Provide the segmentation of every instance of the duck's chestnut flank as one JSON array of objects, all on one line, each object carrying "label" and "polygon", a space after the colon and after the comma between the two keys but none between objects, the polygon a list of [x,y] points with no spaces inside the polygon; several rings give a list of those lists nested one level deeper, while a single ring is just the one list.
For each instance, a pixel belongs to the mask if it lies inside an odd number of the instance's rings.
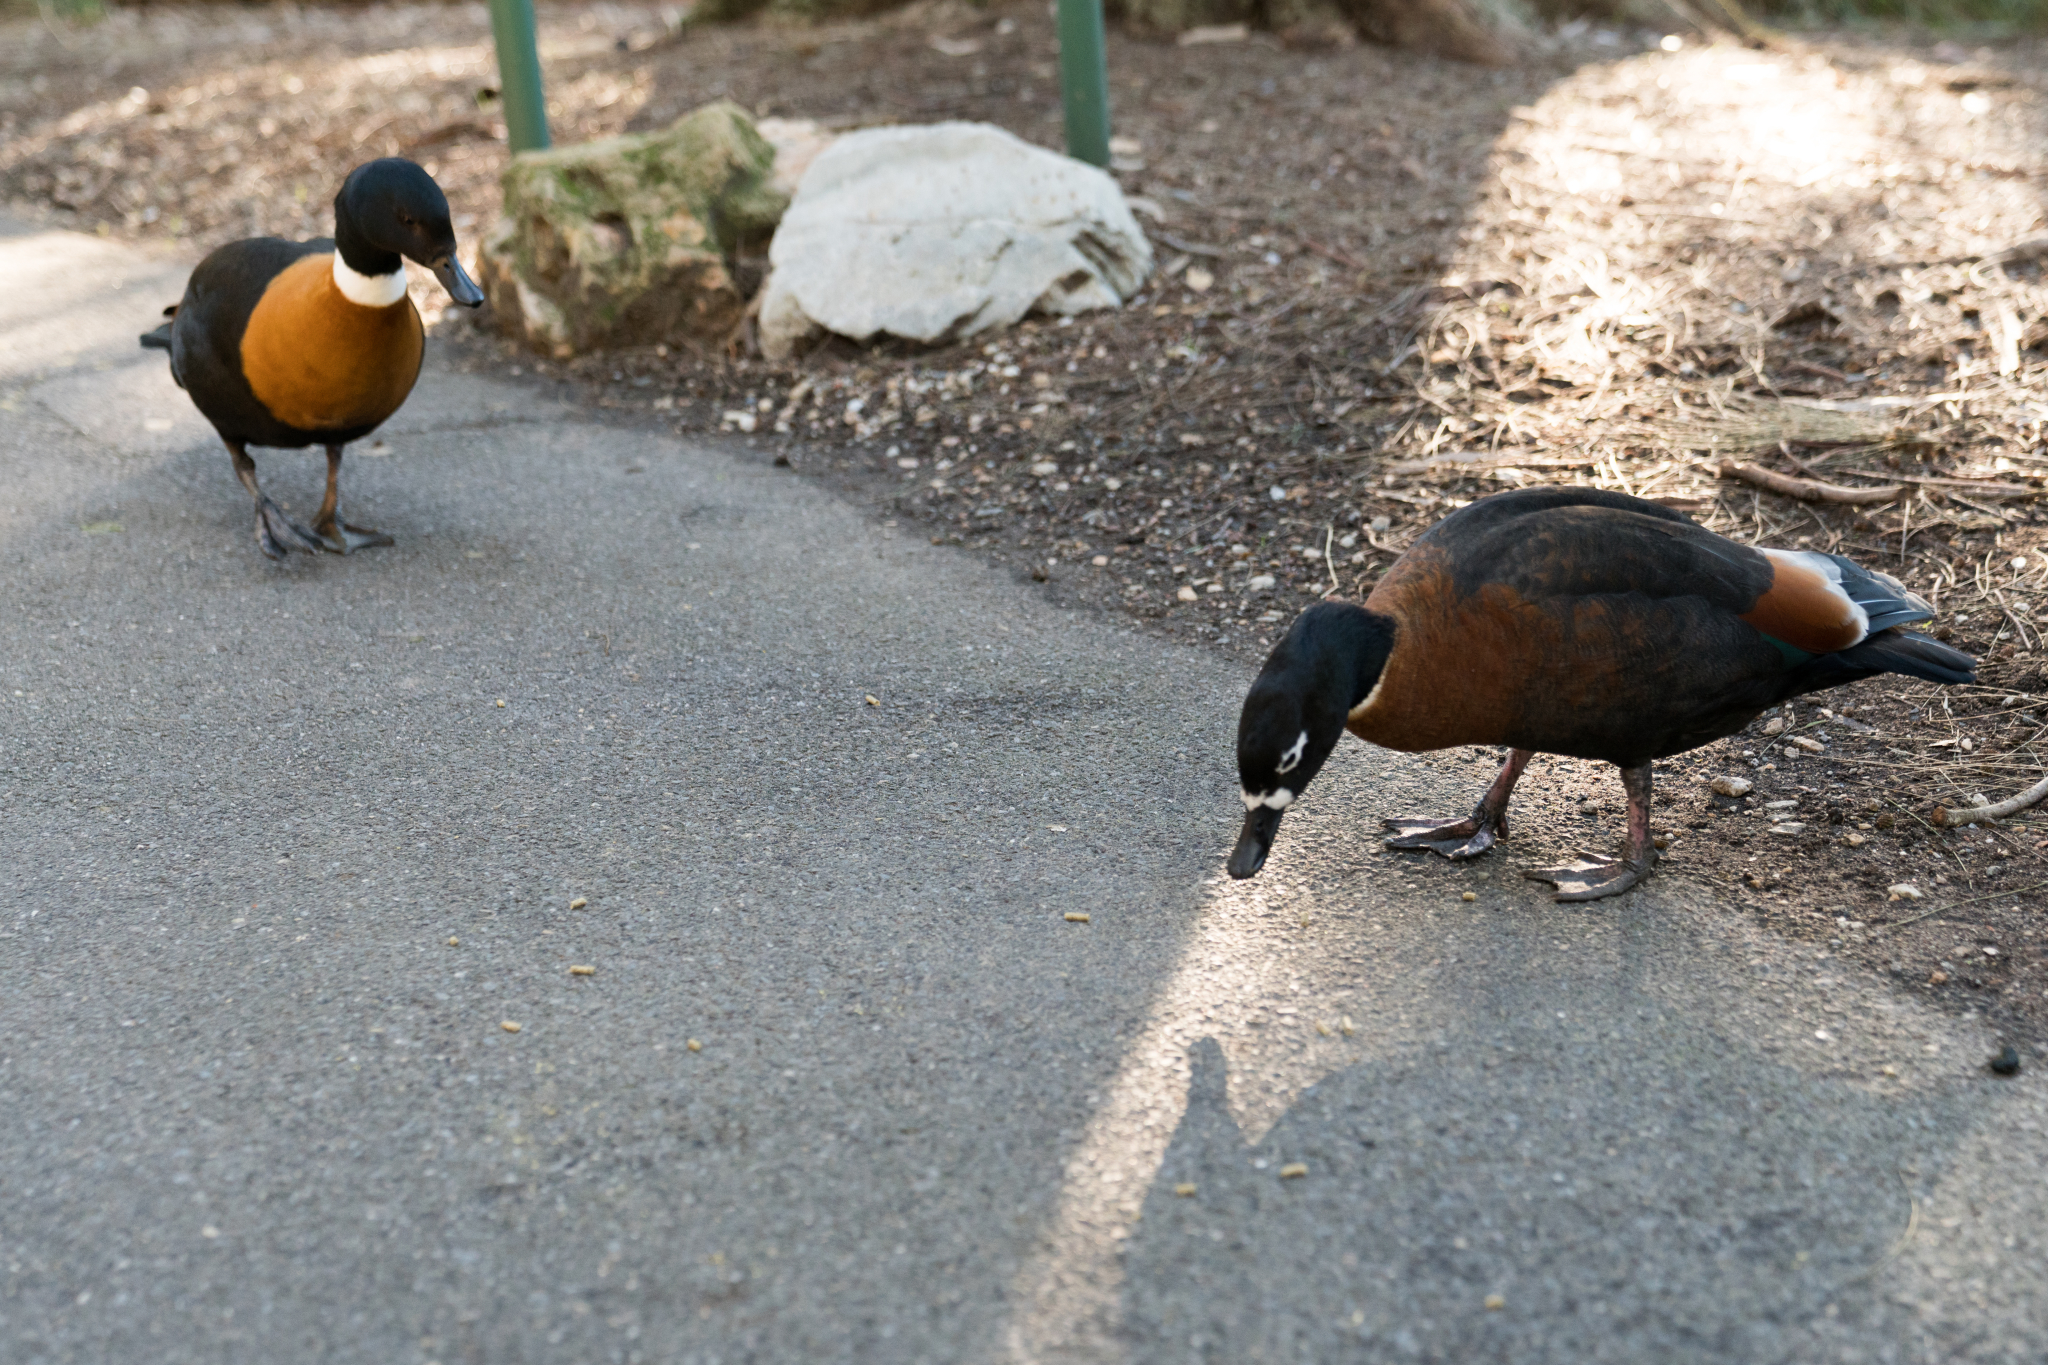
[{"label": "duck's chestnut flank", "polygon": [[1345,730],[1384,747],[1416,752],[1469,744],[1505,746],[1511,757],[1470,817],[1460,820],[1388,819],[1388,846],[1471,858],[1507,836],[1508,797],[1530,755],[1543,752],[1607,761],[1620,768],[1630,802],[1624,858],[1584,861],[1525,874],[1556,884],[1560,901],[1616,895],[1646,877],[1656,854],[1648,830],[1651,761],[1725,737],[1784,700],[1889,671],[1949,684],[1974,680],[1972,658],[1903,627],[1933,617],[1932,609],[1897,581],[1839,556],[1741,546],[1660,505],[1599,489],[1543,488],[1504,493],[1474,503],[1439,522],[1394,563],[1363,605],[1323,602],[1304,611],[1273,651],[1245,702],[1238,731],[1238,766],[1248,815],[1227,869],[1239,879],[1257,873],[1271,850],[1284,811],[1299,800]]},{"label": "duck's chestnut flank", "polygon": [[[336,237],[293,244],[276,238],[248,239],[223,246],[201,261],[166,323],[141,338],[143,345],[170,351],[173,376],[217,430],[230,452],[236,474],[255,501],[257,545],[274,559],[291,550],[338,552],[392,542],[387,535],[340,521],[337,480],[344,446],[374,430],[403,404],[417,378],[425,343],[421,320],[406,294],[405,258],[431,269],[456,303],[476,307],[484,297],[460,266],[446,199],[422,167],[388,157],[356,168],[335,197]],[[328,475],[325,500],[311,528],[299,523],[260,490],[248,445],[301,449],[314,443],[327,447]]]}]

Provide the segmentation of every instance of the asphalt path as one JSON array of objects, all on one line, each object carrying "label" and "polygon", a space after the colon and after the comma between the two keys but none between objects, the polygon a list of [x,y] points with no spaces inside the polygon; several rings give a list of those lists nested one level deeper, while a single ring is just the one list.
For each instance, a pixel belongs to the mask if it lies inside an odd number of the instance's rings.
[{"label": "asphalt path", "polygon": [[[874,518],[748,452],[610,424],[431,360],[411,404],[346,465],[343,510],[398,542],[351,557],[264,562],[224,452],[136,335],[181,291],[184,267],[90,238],[0,226],[0,582],[0,868],[0,1358],[10,1362],[1324,1362],[1938,1362],[2048,1358],[2048,1086],[1983,1071],[1996,1040],[1815,949],[1762,935],[1673,858],[1648,889],[1590,907],[1555,907],[1513,871],[1567,854],[1584,833],[1533,823],[1477,867],[1377,853],[1378,815],[1462,811],[1487,773],[1479,757],[1340,750],[1253,883],[1220,875],[1240,814],[1230,756],[1243,667],[1047,601],[1032,585]],[[318,501],[319,456],[257,452],[266,487],[303,515]],[[1539,762],[1524,785],[1593,775]]]}]

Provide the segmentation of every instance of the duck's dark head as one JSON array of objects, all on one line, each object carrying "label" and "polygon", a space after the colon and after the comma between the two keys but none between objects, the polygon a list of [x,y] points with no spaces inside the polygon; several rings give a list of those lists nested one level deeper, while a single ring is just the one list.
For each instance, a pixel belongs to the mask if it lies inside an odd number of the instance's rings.
[{"label": "duck's dark head", "polygon": [[1299,616],[1264,665],[1245,702],[1238,731],[1237,758],[1247,817],[1226,869],[1234,879],[1250,878],[1260,870],[1271,848],[1284,811],[1298,799],[1338,743],[1350,711],[1373,690],[1393,644],[1393,620],[1350,604],[1325,602],[1310,607]]},{"label": "duck's dark head", "polygon": [[433,272],[455,303],[472,308],[481,304],[485,295],[459,264],[447,200],[439,187],[421,166],[400,158],[384,158],[358,166],[347,178],[335,199],[335,240],[338,257],[350,270],[363,277],[384,278],[403,270],[401,257],[412,259]]}]

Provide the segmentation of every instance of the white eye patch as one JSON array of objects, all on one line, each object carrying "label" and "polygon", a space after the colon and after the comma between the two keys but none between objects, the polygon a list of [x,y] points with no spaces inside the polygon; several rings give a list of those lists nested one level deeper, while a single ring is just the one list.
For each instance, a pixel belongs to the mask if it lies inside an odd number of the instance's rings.
[{"label": "white eye patch", "polygon": [[1282,755],[1276,770],[1280,774],[1285,774],[1298,765],[1304,755],[1309,738],[1308,732],[1303,730],[1294,745]]},{"label": "white eye patch", "polygon": [[1255,810],[1263,806],[1276,810],[1283,810],[1294,800],[1294,792],[1285,788],[1279,788],[1267,794],[1255,794],[1248,791],[1241,791],[1241,797],[1248,811]]}]

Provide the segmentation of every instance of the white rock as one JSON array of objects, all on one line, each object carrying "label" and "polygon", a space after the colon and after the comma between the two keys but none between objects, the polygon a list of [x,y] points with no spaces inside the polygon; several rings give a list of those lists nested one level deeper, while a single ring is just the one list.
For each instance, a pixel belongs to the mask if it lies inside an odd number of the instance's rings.
[{"label": "white rock", "polygon": [[1730,776],[1716,776],[1710,783],[1711,790],[1720,795],[1731,797],[1740,797],[1748,794],[1753,788],[1753,782],[1745,778]]},{"label": "white rock", "polygon": [[1153,253],[1114,180],[1104,171],[1032,145],[990,124],[948,123],[865,130],[841,136],[815,155],[769,248],[772,272],[763,294],[758,322],[762,348],[772,359],[787,356],[801,338],[818,328],[860,340],[883,333],[925,343],[950,340],[1009,325],[1033,310],[1064,315],[1122,304],[1153,270]]},{"label": "white rock", "polygon": [[1894,901],[1905,899],[1917,900],[1923,898],[1923,892],[1916,886],[1910,883],[1900,883],[1888,887],[1888,899]]},{"label": "white rock", "polygon": [[1268,575],[1255,575],[1248,580],[1247,587],[1254,592],[1260,592],[1271,590],[1276,584],[1276,576]]}]

